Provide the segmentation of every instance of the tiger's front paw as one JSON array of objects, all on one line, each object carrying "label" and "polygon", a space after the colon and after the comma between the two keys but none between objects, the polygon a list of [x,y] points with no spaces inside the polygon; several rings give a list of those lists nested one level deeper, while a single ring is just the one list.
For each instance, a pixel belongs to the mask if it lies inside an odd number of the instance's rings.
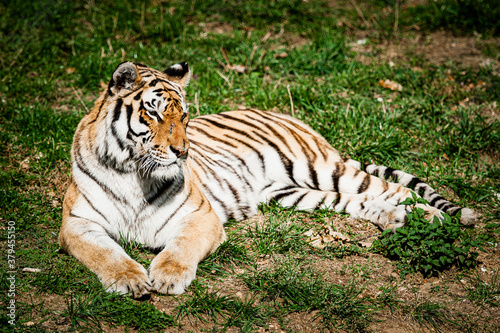
[{"label": "tiger's front paw", "polygon": [[163,294],[171,294],[178,295],[184,293],[185,290],[196,277],[197,264],[193,265],[180,263],[180,262],[170,257],[164,258],[163,259],[160,253],[153,261],[149,270],[150,274],[149,274],[153,290]]},{"label": "tiger's front paw", "polygon": [[99,277],[106,291],[111,292],[115,292],[124,295],[129,294],[134,298],[139,298],[150,293],[152,286],[146,269],[135,261],[131,261],[124,264],[116,265],[118,270],[107,272]]}]

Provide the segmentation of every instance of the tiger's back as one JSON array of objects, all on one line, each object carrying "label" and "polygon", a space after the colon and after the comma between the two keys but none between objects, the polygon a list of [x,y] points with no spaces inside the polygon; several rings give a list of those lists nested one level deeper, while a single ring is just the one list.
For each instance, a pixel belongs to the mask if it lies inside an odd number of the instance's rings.
[{"label": "tiger's back", "polygon": [[[191,120],[187,131],[191,143],[189,169],[223,222],[231,218],[239,219],[256,214],[258,204],[275,200],[286,206],[307,210],[323,208],[345,211],[356,217],[368,219],[383,229],[399,227],[404,224],[407,212],[398,204],[413,193],[401,184],[390,183],[382,179],[394,177],[412,189],[419,187],[424,197],[449,213],[456,213],[460,208],[451,204],[440,196],[429,186],[415,177],[400,171],[370,164],[363,171],[360,163],[350,159],[345,159],[322,137],[308,126],[290,116],[257,110],[239,110],[203,116]],[[441,217],[441,210],[427,205],[423,207],[433,216]],[[372,175],[380,172],[381,167],[384,172],[380,178]]]},{"label": "tiger's back", "polygon": [[241,110],[197,117],[191,120],[188,129],[188,134],[191,144],[189,166],[188,170],[197,178],[203,192],[210,200],[222,221],[232,218],[238,219],[256,214],[258,205],[278,198],[273,195],[273,191],[284,186],[295,186],[314,189],[324,188],[325,184],[319,184],[321,178],[315,170],[320,170],[322,166],[342,161],[340,155],[319,135],[306,125],[287,115],[253,110]]}]

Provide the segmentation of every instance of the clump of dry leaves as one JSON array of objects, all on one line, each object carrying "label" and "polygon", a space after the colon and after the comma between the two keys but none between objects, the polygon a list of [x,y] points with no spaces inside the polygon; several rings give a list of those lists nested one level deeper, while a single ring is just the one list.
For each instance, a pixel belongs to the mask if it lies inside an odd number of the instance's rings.
[{"label": "clump of dry leaves", "polygon": [[334,242],[348,242],[349,238],[341,233],[333,230],[330,225],[325,225],[319,231],[312,229],[303,234],[310,238],[309,243],[316,248],[323,249],[331,243]]}]

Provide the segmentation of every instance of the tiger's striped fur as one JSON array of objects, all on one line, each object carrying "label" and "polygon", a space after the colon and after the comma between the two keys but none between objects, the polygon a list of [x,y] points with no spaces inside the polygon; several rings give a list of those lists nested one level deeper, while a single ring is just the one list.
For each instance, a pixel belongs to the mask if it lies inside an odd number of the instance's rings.
[{"label": "tiger's striped fur", "polygon": [[[72,179],[65,197],[61,230],[59,238],[61,246],[96,273],[106,289],[139,297],[152,291],[177,294],[182,293],[195,277],[198,263],[217,248],[225,238],[223,224],[231,218],[239,219],[256,214],[259,204],[275,200],[286,206],[304,210],[323,208],[346,212],[355,217],[369,220],[384,230],[405,225],[407,208],[398,204],[415,190],[433,205],[422,206],[430,216],[441,216],[441,212],[456,214],[460,209],[439,196],[434,190],[414,176],[382,166],[369,165],[364,168],[356,161],[343,158],[327,141],[305,124],[286,115],[254,110],[236,111],[198,117],[189,122],[183,89],[188,82],[190,73],[186,63],[176,64],[162,73],[142,65],[127,62],[120,65],[115,71],[107,89],[97,101],[92,111],[82,119],[75,133],[72,149]],[[147,270],[129,257],[116,241],[121,238],[132,240],[160,251]],[[475,219],[474,212],[464,207],[461,220],[468,223]],[[395,183],[384,180],[395,176]]]}]

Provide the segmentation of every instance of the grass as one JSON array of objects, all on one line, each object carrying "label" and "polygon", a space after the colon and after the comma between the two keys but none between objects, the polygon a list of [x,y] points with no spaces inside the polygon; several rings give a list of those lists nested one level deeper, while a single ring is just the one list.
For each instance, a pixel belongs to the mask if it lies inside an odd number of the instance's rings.
[{"label": "grass", "polygon": [[467,291],[467,299],[472,302],[480,306],[500,307],[500,283],[497,270],[491,277],[489,280],[485,280],[477,270],[475,274],[469,277],[470,281],[470,285],[464,287]]},{"label": "grass", "polygon": [[76,329],[93,331],[102,330],[101,321],[104,321],[112,325],[118,325],[136,329],[141,332],[153,329],[160,329],[175,326],[175,319],[171,316],[165,314],[159,311],[150,304],[133,301],[127,298],[121,298],[119,302],[114,301],[120,296],[107,293],[101,290],[86,294],[71,294],[66,300],[66,309],[61,313],[61,317],[68,321],[70,330]]},{"label": "grass", "polygon": [[424,301],[421,303],[416,305],[413,309],[412,315],[412,319],[420,325],[428,328],[438,332],[444,332],[450,329],[448,327],[449,321],[446,311],[445,306],[441,304],[428,301]]},{"label": "grass", "polygon": [[[16,331],[37,332],[64,331],[234,331],[282,330],[287,331],[383,331],[388,324],[404,332],[418,330],[481,332],[499,331],[498,283],[500,223],[499,112],[498,40],[498,11],[493,0],[444,0],[421,2],[415,7],[408,1],[328,1],[320,0],[224,1],[224,5],[211,1],[100,2],[51,0],[0,2],[0,218],[0,256],[8,258],[8,221],[15,221]],[[313,127],[346,156],[406,170],[421,177],[458,205],[472,207],[483,215],[478,227],[454,230],[457,239],[477,241],[484,249],[469,248],[477,253],[470,268],[446,265],[429,278],[406,266],[407,276],[400,277],[402,260],[383,255],[371,245],[379,231],[369,223],[326,211],[294,212],[275,205],[263,206],[259,216],[240,222],[231,222],[227,227],[228,240],[199,266],[197,279],[183,296],[155,296],[139,301],[104,293],[96,276],[70,256],[60,252],[57,243],[64,192],[69,179],[71,138],[80,119],[91,107],[117,65],[126,60],[141,62],[159,69],[187,60],[195,75],[187,89],[191,115],[215,113],[244,106],[290,113],[297,117]],[[423,53],[407,42],[420,37],[419,47],[440,37],[443,32],[459,46],[465,39],[476,46],[474,63],[459,64],[450,52],[450,61],[433,58],[432,48]],[[330,243],[323,249],[314,248],[304,234],[309,230],[321,230],[327,225],[348,238]],[[123,234],[121,244],[131,256],[146,266],[155,255]],[[0,330],[12,330],[6,310],[11,298],[4,291],[0,295]],[[0,260],[0,290],[9,290],[7,260]],[[402,91],[388,90],[377,83],[387,78],[402,85]],[[396,58],[384,59],[384,49],[393,44],[402,46]],[[231,65],[243,65],[244,74],[231,70]],[[41,269],[33,273],[23,268]]]},{"label": "grass", "polygon": [[243,278],[250,290],[262,293],[264,300],[276,302],[279,298],[282,315],[298,312],[317,312],[316,316],[321,318],[323,326],[330,330],[334,328],[347,328],[354,331],[364,331],[372,318],[369,313],[371,299],[364,297],[359,297],[363,290],[363,286],[359,286],[355,279],[350,280],[346,285],[340,285],[328,284],[323,281],[323,276],[304,264],[304,258],[280,262],[271,270],[263,270],[255,272],[253,276]]}]

